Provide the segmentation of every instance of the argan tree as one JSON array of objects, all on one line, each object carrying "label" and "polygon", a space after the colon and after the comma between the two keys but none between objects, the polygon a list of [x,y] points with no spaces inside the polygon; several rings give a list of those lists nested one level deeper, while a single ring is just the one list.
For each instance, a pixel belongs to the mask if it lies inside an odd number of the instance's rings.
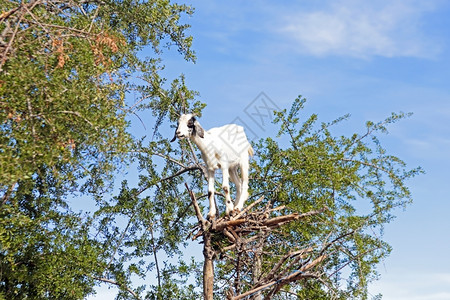
[{"label": "argan tree", "polygon": [[[347,116],[328,123],[317,124],[317,115],[309,116],[301,123],[299,116],[306,100],[300,97],[294,101],[290,111],[277,111],[275,121],[280,127],[277,138],[267,138],[254,145],[257,155],[252,167],[252,202],[239,214],[214,220],[205,220],[197,203],[202,194],[190,193],[199,224],[192,239],[201,241],[204,245],[204,299],[366,299],[368,283],[377,278],[376,268],[378,263],[389,254],[391,247],[382,239],[384,226],[394,218],[395,209],[404,207],[412,200],[405,181],[421,172],[421,168],[407,169],[404,162],[392,155],[388,155],[376,135],[387,132],[387,126],[405,117],[404,113],[394,114],[380,123],[367,122],[365,131],[351,135],[334,137],[330,130],[345,120]],[[211,273],[211,266],[216,263],[215,270]]]},{"label": "argan tree", "polygon": [[[253,146],[256,153],[251,170],[251,196],[243,212],[225,217],[223,203],[219,192],[217,204],[222,214],[217,220],[206,220],[204,207],[207,195],[205,186],[204,165],[190,140],[181,140],[176,148],[167,141],[171,134],[160,137],[146,145],[142,142],[137,145],[136,154],[141,176],[137,187],[124,181],[119,196],[107,201],[98,214],[103,225],[102,232],[122,252],[112,260],[135,267],[135,272],[145,279],[148,269],[155,275],[148,298],[188,299],[201,296],[208,299],[367,299],[367,285],[377,277],[376,265],[389,254],[391,248],[382,238],[384,225],[392,220],[397,209],[405,207],[412,199],[405,181],[421,172],[420,168],[408,169],[403,161],[387,153],[377,136],[386,133],[388,125],[404,118],[405,114],[395,114],[378,123],[368,122],[362,132],[348,136],[333,136],[332,129],[345,121],[346,116],[329,123],[318,124],[316,114],[299,120],[305,100],[300,97],[294,101],[290,110],[277,112],[275,122],[279,127],[278,137],[262,139]],[[199,107],[189,107],[189,101],[184,105],[169,108],[168,120],[175,123],[178,113],[186,109],[199,113]],[[198,255],[188,250],[192,246],[190,241],[203,244],[202,249],[195,248]],[[115,226],[121,218],[127,220],[126,226]],[[188,276],[195,273],[196,281]]]},{"label": "argan tree", "polygon": [[255,206],[257,210],[242,217],[245,221],[240,226],[228,228],[233,234],[224,245],[217,245],[216,251],[224,258],[219,264],[222,271],[218,277],[217,291],[222,286],[223,294],[234,300],[250,296],[256,299],[351,299],[368,298],[367,287],[369,282],[377,277],[376,266],[392,249],[382,238],[384,225],[394,219],[393,212],[396,208],[404,206],[412,200],[404,181],[421,172],[420,168],[408,170],[400,159],[387,154],[377,138],[377,134],[387,132],[387,125],[403,118],[404,114],[395,114],[380,123],[367,122],[365,131],[348,137],[342,136],[334,137],[331,133],[332,127],[343,121],[345,117],[330,123],[316,124],[317,116],[313,115],[299,123],[299,115],[305,99],[297,98],[290,111],[277,112],[276,123],[280,124],[279,136],[285,146],[275,139],[269,138],[260,141],[256,146],[258,157],[253,166],[253,195],[264,195],[264,200]]},{"label": "argan tree", "polygon": [[[176,48],[188,60],[193,60],[190,36],[186,35],[187,26],[180,21],[183,15],[191,15],[191,7],[158,0],[152,1],[86,1],[0,0],[0,299],[80,299],[93,292],[93,287],[101,280],[123,286],[125,281],[121,267],[111,261],[115,249],[110,241],[97,238],[93,214],[72,212],[70,204],[90,195],[92,208],[96,200],[101,207],[102,199],[111,186],[114,170],[128,162],[134,143],[128,129],[129,121],[140,110],[151,105],[155,116],[162,114],[165,106],[176,100],[169,91],[163,91],[164,81],[159,75],[161,52],[169,47]],[[144,89],[130,80],[130,74],[138,75],[147,82]],[[132,93],[147,100],[137,103],[126,100],[126,94]],[[143,48],[150,57],[143,59],[139,53]]]},{"label": "argan tree", "polygon": [[[256,153],[251,169],[251,197],[244,212],[231,216],[206,221],[203,206],[206,202],[204,166],[198,152],[188,139],[169,144],[169,128],[184,110],[201,114],[204,104],[196,101],[196,94],[186,87],[182,76],[169,83],[160,76],[162,51],[173,45],[188,60],[194,60],[190,39],[180,18],[193,12],[191,8],[166,1],[22,1],[0,0],[0,259],[0,299],[81,299],[92,293],[100,283],[118,287],[117,299],[194,299],[202,296],[206,299],[331,299],[367,298],[367,285],[376,275],[376,265],[391,249],[382,239],[383,225],[394,219],[395,208],[404,206],[412,200],[405,181],[418,173],[421,169],[407,169],[402,160],[387,154],[376,136],[387,131],[385,126],[402,118],[403,114],[393,115],[381,123],[368,123],[365,131],[349,136],[334,136],[331,130],[346,118],[318,125],[316,115],[300,118],[304,101],[300,96],[290,110],[276,113],[279,136],[263,139],[253,145]],[[130,135],[129,121],[144,119],[153,118],[151,133],[147,138]],[[86,203],[89,209],[76,213],[70,205],[76,201]],[[222,196],[217,193],[219,211],[224,212]],[[139,175],[137,179],[126,175],[127,167]],[[153,56],[143,59],[139,51],[144,49]]]}]

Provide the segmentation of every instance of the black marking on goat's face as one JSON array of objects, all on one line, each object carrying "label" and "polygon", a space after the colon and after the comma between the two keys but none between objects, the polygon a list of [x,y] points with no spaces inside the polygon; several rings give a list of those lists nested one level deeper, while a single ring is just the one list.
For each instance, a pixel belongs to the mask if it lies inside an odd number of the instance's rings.
[{"label": "black marking on goat's face", "polygon": [[195,117],[192,117],[192,118],[188,120],[187,127],[192,129],[195,130],[195,126],[194,124],[196,120]]},{"label": "black marking on goat's face", "polygon": [[193,136],[197,133],[196,132],[195,123],[196,119],[197,118],[193,117],[189,119],[187,123],[188,130],[190,135]]},{"label": "black marking on goat's face", "polygon": [[196,121],[195,115],[189,114],[188,115],[184,115],[180,116],[180,118],[178,122],[174,137],[171,141],[172,142],[176,140],[176,138],[183,139],[183,138],[187,138],[198,135],[199,137],[203,138],[204,136],[204,131],[201,127],[197,120]]}]

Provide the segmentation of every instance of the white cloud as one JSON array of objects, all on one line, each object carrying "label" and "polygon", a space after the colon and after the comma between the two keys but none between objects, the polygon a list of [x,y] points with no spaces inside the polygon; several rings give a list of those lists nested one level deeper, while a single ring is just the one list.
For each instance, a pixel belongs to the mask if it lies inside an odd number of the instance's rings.
[{"label": "white cloud", "polygon": [[402,273],[383,274],[381,280],[374,283],[370,286],[369,291],[374,295],[379,293],[383,294],[383,300],[446,300],[450,299],[450,290],[449,286],[450,282],[450,273],[424,273],[404,272]]},{"label": "white cloud", "polygon": [[426,12],[434,9],[431,1],[426,3],[412,0],[408,1],[382,0],[376,1],[341,0],[332,2],[322,8],[307,12],[303,10],[288,15],[285,20],[285,25],[279,30],[296,44],[296,48],[303,53],[319,56],[336,55],[359,57],[381,56],[388,57],[400,56],[419,57],[433,57],[437,51],[437,46],[427,47],[432,42],[426,38],[421,25],[421,21]]}]

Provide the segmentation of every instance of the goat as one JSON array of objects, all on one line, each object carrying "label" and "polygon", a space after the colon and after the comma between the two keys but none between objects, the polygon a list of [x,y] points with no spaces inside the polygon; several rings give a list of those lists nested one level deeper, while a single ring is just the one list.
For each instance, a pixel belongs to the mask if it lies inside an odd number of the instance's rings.
[{"label": "goat", "polygon": [[[182,114],[179,119],[175,134],[171,142],[175,141],[178,136],[179,139],[188,138],[194,142],[200,150],[202,158],[206,165],[208,184],[208,194],[210,209],[207,217],[211,219],[216,216],[216,209],[214,197],[215,170],[221,169],[223,178],[222,187],[225,193],[226,203],[226,214],[229,215],[234,209],[241,211],[245,202],[248,198],[248,183],[249,155],[253,157],[253,149],[248,141],[243,127],[235,124],[230,124],[215,128],[205,131],[197,120],[195,114]],[[229,179],[236,185],[236,195],[235,204],[232,203],[230,194]],[[242,178],[239,177],[238,170],[240,166]]]}]

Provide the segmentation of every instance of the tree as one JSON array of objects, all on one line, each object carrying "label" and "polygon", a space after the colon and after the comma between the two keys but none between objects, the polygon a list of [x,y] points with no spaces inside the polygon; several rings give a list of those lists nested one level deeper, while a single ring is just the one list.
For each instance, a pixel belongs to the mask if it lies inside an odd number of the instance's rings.
[{"label": "tree", "polygon": [[[155,271],[157,282],[147,295],[150,299],[159,298],[189,299],[203,295],[204,299],[295,299],[299,298],[324,299],[366,299],[368,283],[377,277],[376,266],[392,249],[382,238],[384,225],[394,218],[395,209],[406,206],[412,199],[405,181],[421,172],[421,168],[407,169],[404,161],[387,154],[376,135],[387,132],[387,125],[408,116],[402,113],[393,115],[379,123],[367,122],[365,133],[334,137],[331,132],[332,128],[345,120],[347,116],[328,123],[317,124],[317,115],[312,115],[301,124],[298,117],[306,100],[300,97],[294,101],[291,109],[278,112],[276,122],[280,127],[278,139],[266,138],[254,145],[257,155],[252,165],[250,205],[242,213],[229,217],[223,216],[217,220],[206,220],[202,205],[206,196],[204,189],[204,165],[189,140],[179,141],[180,148],[175,148],[163,137],[146,145],[140,143],[137,157],[142,175],[137,187],[131,188],[124,182],[119,196],[109,201],[100,211],[106,237],[120,236],[114,243],[125,252],[122,257],[113,258],[122,264],[136,266],[136,273],[145,278],[145,270]],[[195,257],[190,260],[183,253],[189,236],[203,244],[203,262]],[[121,229],[112,226],[120,217],[129,220],[126,227]],[[171,123],[177,119],[176,113],[184,108],[175,106],[168,116]],[[203,286],[203,292],[187,279],[190,273],[197,275],[197,286]],[[158,257],[174,257],[163,265]],[[217,203],[223,214],[223,200]],[[133,264],[137,257],[144,258],[137,264]],[[159,157],[165,166],[157,163]],[[109,233],[112,227],[117,233]]]},{"label": "tree", "polygon": [[[405,114],[393,115],[381,123],[368,122],[366,132],[348,137],[331,135],[332,128],[347,117],[319,125],[315,114],[302,123],[298,119],[305,100],[299,96],[290,111],[277,112],[278,138],[264,138],[254,145],[257,155],[252,164],[250,206],[240,214],[213,220],[203,219],[204,167],[197,151],[187,139],[171,145],[162,133],[186,110],[200,114],[205,105],[195,100],[196,93],[186,88],[183,75],[169,84],[159,75],[163,66],[159,58],[163,45],[176,47],[187,60],[194,60],[190,38],[179,18],[184,14],[192,14],[191,8],[166,1],[0,1],[3,11],[0,16],[0,131],[0,299],[80,299],[94,292],[94,287],[104,282],[119,287],[117,299],[192,299],[202,297],[270,299],[308,298],[319,299],[367,298],[367,283],[376,277],[376,264],[389,253],[390,247],[382,239],[383,226],[394,218],[395,208],[405,206],[412,199],[405,180],[419,173],[420,169],[408,169],[401,160],[388,154],[375,135],[387,131],[386,125],[402,118]],[[154,118],[153,136],[135,138],[129,132],[129,119],[142,111],[150,111]],[[139,170],[139,181],[123,180],[118,188],[114,184],[114,177],[124,177],[119,169],[131,164]],[[96,211],[73,212],[68,197],[76,200],[88,197],[96,206]],[[146,46],[152,46],[154,58],[141,59],[138,52]],[[186,258],[187,247],[195,247],[199,255]],[[129,104],[126,94],[136,93],[138,101]],[[198,240],[204,243],[203,256],[197,246]],[[218,200],[219,210],[224,211],[222,201]]]},{"label": "tree", "polygon": [[[127,118],[146,105],[157,105],[162,107],[154,110],[154,114],[164,114],[163,106],[174,100],[160,95],[164,82],[158,75],[161,66],[159,57],[163,48],[175,45],[188,61],[195,58],[190,48],[191,38],[185,33],[188,26],[181,23],[182,14],[192,14],[191,8],[184,5],[172,4],[168,1],[47,1],[39,0],[21,1],[1,0],[0,29],[0,275],[0,298],[14,299],[37,298],[80,299],[93,291],[93,287],[104,271],[112,268],[104,241],[95,239],[93,215],[72,212],[66,197],[77,192],[93,195],[100,203],[102,194],[110,188],[116,166],[126,164],[134,141],[127,130],[129,123]],[[132,90],[143,91],[130,81],[129,75],[138,72],[149,82],[145,96],[152,96],[143,103],[127,103],[124,96]],[[139,58],[139,51],[149,46],[153,49],[153,58]]]},{"label": "tree", "polygon": [[[413,199],[404,181],[422,172],[420,168],[408,170],[400,159],[387,154],[376,136],[377,132],[387,132],[387,125],[405,117],[405,114],[395,114],[380,123],[367,122],[366,133],[349,136],[333,137],[330,131],[333,126],[347,118],[343,117],[333,122],[315,126],[317,115],[312,115],[301,125],[298,116],[306,100],[300,97],[292,105],[291,110],[278,112],[275,122],[280,124],[279,137],[287,137],[284,148],[273,138],[262,139],[255,147],[258,156],[253,165],[252,184],[253,203],[238,215],[211,221],[203,219],[193,191],[191,195],[200,225],[195,238],[202,236],[204,245],[205,267],[217,259],[218,265],[214,275],[205,273],[205,299],[214,299],[366,299],[368,283],[377,277],[376,266],[392,249],[382,238],[383,226],[394,218],[393,211],[399,207],[403,207]],[[212,287],[214,279],[217,283]]]}]

